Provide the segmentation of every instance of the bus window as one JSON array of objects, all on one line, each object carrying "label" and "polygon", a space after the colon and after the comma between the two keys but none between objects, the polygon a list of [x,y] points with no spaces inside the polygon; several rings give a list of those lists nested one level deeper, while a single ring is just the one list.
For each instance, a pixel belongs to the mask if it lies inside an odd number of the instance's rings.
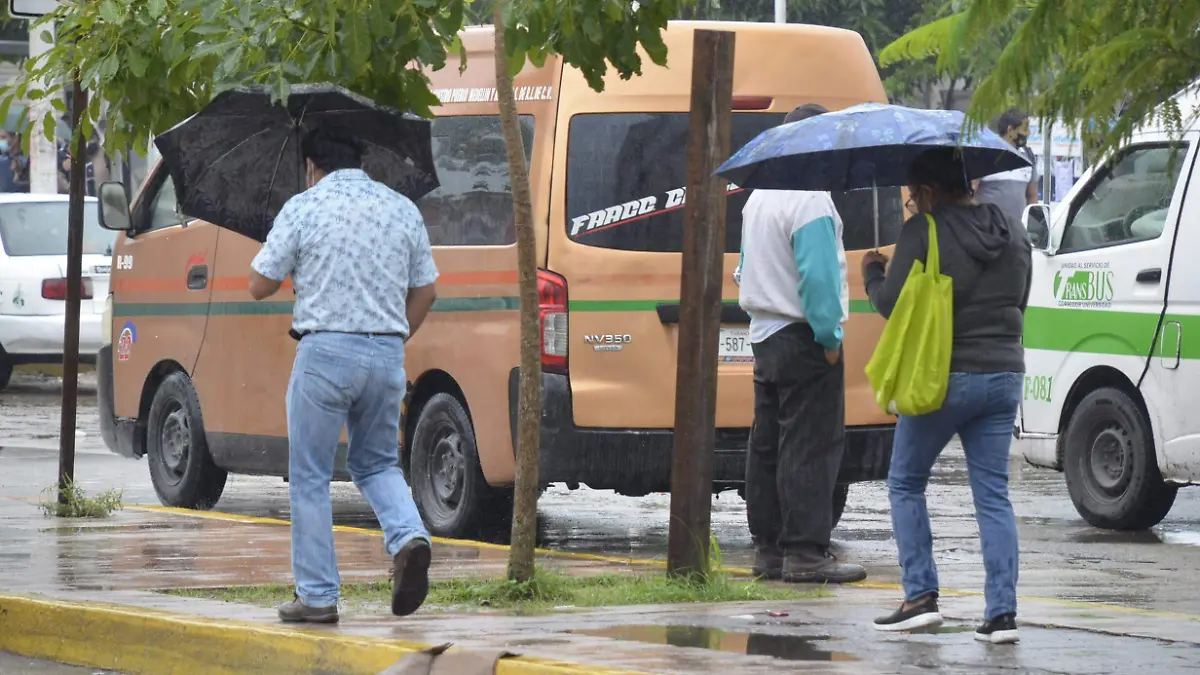
[{"label": "bus window", "polygon": [[[567,177],[567,227],[570,238],[580,244],[604,248],[648,252],[681,252],[683,236],[683,189],[686,184],[688,117],[687,113],[620,113],[575,115],[569,126]],[[850,250],[871,248],[874,244],[873,206],[871,190],[832,193],[843,221],[845,247]],[[737,149],[765,130],[782,123],[782,113],[734,113],[732,123],[731,151]],[[899,188],[880,189],[880,246],[894,243],[904,220]],[[741,249],[741,212],[750,193],[732,185],[727,201],[725,252],[734,254]]]}]

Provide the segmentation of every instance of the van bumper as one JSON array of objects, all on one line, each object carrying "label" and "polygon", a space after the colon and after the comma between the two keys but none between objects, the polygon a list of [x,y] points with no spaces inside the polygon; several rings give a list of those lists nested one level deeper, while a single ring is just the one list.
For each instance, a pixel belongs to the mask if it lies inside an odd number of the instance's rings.
[{"label": "van bumper", "polygon": [[116,454],[131,458],[136,458],[141,456],[136,443],[136,420],[129,420],[116,417],[114,403],[114,383],[112,353],[112,345],[108,344],[100,348],[96,356],[97,388],[98,407],[101,436],[107,448]]},{"label": "van bumper", "polygon": [[[539,478],[541,483],[585,484],[593,489],[610,489],[622,494],[637,496],[670,490],[670,469],[674,432],[669,429],[579,428],[573,423],[573,407],[567,375],[544,374],[542,378],[542,413]],[[846,428],[846,446],[837,482],[848,483],[886,479],[890,460],[894,425]],[[739,488],[744,481],[749,428],[724,429],[717,429],[714,463],[714,490]],[[513,368],[509,378],[510,429],[516,449],[519,371]]]}]

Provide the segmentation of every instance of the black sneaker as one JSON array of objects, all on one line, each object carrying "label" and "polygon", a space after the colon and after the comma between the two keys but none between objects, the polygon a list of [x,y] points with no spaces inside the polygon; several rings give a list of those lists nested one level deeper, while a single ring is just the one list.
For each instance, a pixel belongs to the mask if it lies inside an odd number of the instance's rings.
[{"label": "black sneaker", "polygon": [[943,620],[938,607],[936,592],[922,596],[916,604],[905,610],[905,603],[901,603],[900,607],[892,614],[875,619],[874,626],[877,630],[893,632],[909,631],[922,628],[941,625]]},{"label": "black sneaker", "polygon": [[1015,619],[1015,613],[1009,613],[984,622],[975,632],[975,640],[996,644],[1011,644],[1019,641],[1018,631]]}]

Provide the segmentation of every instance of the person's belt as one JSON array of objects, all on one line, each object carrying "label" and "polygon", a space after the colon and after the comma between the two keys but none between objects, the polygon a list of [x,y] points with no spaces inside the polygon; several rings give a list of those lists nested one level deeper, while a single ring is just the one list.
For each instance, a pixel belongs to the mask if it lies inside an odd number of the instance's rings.
[{"label": "person's belt", "polygon": [[338,331],[312,330],[308,330],[301,332],[290,327],[288,333],[294,340],[299,341],[304,337],[311,334],[320,333],[336,333],[350,335],[358,335],[368,337],[395,337],[404,338],[405,334],[398,332],[360,332]]}]

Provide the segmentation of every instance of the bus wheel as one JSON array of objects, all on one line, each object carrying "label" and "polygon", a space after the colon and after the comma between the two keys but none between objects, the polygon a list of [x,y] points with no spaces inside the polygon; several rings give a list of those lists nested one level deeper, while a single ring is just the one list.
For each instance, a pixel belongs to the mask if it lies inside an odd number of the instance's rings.
[{"label": "bus wheel", "polygon": [[849,489],[849,484],[844,484],[840,483],[835,485],[832,508],[832,526],[836,528],[843,514],[845,506],[847,502]]},{"label": "bus wheel", "polygon": [[1091,526],[1116,530],[1143,530],[1158,524],[1171,510],[1178,488],[1163,481],[1158,468],[1150,425],[1140,407],[1129,395],[1116,388],[1102,388],[1088,395],[1075,410],[1067,426],[1064,453],[1064,468],[1068,490],[1078,512]]},{"label": "bus wheel", "polygon": [[439,393],[432,396],[421,406],[410,451],[409,462],[413,497],[431,534],[444,537],[459,538],[475,536],[488,512],[493,491],[484,478],[479,461],[473,426],[461,403],[451,394]]},{"label": "bus wheel", "polygon": [[167,376],[160,384],[151,404],[148,416],[146,445],[148,461],[152,482],[161,502],[166,506],[196,509],[209,509],[217,503],[226,484],[227,472],[215,465],[208,451],[198,397],[189,377],[180,371]]}]

